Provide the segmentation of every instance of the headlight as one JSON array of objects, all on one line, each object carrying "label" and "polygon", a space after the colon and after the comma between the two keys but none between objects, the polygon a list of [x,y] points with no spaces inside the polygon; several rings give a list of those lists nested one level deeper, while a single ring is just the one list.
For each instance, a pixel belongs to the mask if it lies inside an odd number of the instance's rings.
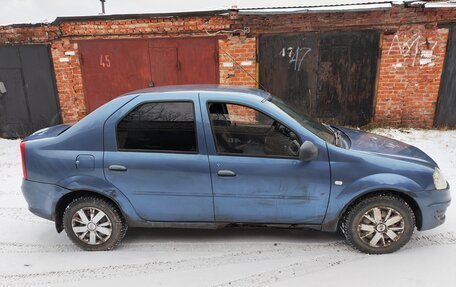
[{"label": "headlight", "polygon": [[436,167],[433,174],[433,179],[435,187],[438,190],[446,189],[447,187],[447,182],[439,168]]}]

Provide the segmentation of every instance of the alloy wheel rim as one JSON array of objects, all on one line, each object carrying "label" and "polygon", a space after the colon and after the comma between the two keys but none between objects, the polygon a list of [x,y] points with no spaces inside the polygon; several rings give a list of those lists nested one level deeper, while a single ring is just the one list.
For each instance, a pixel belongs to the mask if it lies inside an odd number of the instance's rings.
[{"label": "alloy wheel rim", "polygon": [[93,207],[85,207],[80,209],[73,215],[72,220],[72,229],[75,235],[82,241],[87,244],[92,245],[97,245],[101,244],[105,242],[111,237],[112,231],[112,225],[111,221],[107,215],[101,210],[97,208]]},{"label": "alloy wheel rim", "polygon": [[405,228],[405,221],[401,214],[396,210],[390,207],[379,206],[370,209],[362,215],[359,221],[357,230],[359,238],[366,244],[375,248],[380,248],[387,247],[396,242],[401,238]]}]

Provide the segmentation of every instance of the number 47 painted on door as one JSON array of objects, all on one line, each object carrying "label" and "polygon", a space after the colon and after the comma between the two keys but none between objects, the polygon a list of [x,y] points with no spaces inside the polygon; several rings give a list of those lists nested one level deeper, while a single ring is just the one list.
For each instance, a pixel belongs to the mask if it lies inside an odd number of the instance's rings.
[{"label": "number 47 painted on door", "polygon": [[291,58],[289,62],[290,64],[294,64],[294,70],[296,71],[300,71],[301,65],[303,61],[306,56],[311,50],[311,48],[307,47],[297,47],[295,52],[293,52],[293,47],[288,47],[287,49],[285,48],[282,49],[279,54],[283,57],[285,57],[288,53],[288,57]]}]

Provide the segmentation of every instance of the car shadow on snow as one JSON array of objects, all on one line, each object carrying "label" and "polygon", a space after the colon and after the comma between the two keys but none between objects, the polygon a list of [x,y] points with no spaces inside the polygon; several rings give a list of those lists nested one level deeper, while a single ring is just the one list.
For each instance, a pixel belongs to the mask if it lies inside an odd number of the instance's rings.
[{"label": "car shadow on snow", "polygon": [[220,229],[184,229],[162,228],[133,228],[129,229],[124,239],[124,246],[128,246],[129,243],[147,243],[145,242],[163,243],[172,241],[182,243],[202,242],[211,243],[237,242],[262,242],[266,243],[270,242],[293,243],[334,243],[343,241],[344,237],[340,232],[336,233],[331,233],[312,230],[298,229],[268,228],[264,228],[250,227],[246,228],[232,227],[228,227]]}]

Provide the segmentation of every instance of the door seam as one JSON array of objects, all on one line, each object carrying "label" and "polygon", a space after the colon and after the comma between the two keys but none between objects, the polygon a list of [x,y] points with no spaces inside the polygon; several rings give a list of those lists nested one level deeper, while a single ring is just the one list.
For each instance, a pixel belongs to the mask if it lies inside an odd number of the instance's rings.
[{"label": "door seam", "polygon": [[211,186],[212,199],[213,205],[212,204],[213,210],[213,221],[215,224],[216,220],[215,205],[214,188],[212,172],[211,163],[209,155],[208,140],[206,134],[205,125],[202,108],[200,93],[198,93],[198,101],[200,112],[202,128],[204,138],[204,142],[206,147],[206,154],[208,161],[209,174],[210,178]]}]

